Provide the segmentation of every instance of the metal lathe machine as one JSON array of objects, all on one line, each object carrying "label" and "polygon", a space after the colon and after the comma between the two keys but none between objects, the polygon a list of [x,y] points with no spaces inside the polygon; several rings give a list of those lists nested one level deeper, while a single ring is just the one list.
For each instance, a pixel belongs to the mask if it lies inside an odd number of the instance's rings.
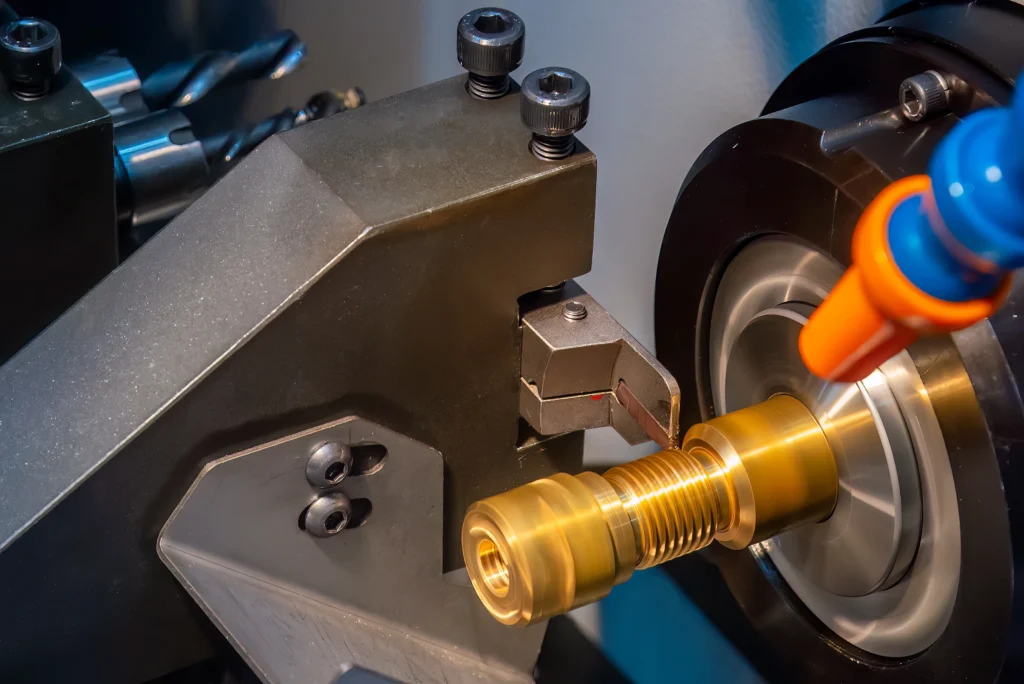
[{"label": "metal lathe machine", "polygon": [[[598,151],[575,138],[590,114],[591,85],[572,63],[519,74],[529,16],[489,7],[451,18],[462,75],[365,105],[359,89],[329,90],[249,128],[198,135],[183,108],[211,91],[247,80],[284,78],[306,57],[303,42],[285,30],[238,52],[205,52],[144,75],[116,51],[64,65],[60,26],[0,4],[0,275],[5,285],[0,346],[0,681],[296,683],[612,681],[559,638],[559,615],[602,598],[637,572],[662,564],[720,631],[768,682],[1024,682],[1024,406],[1021,395],[1024,249],[1024,94],[1013,91],[1024,66],[1024,6],[1008,2],[910,3],[821,49],[781,81],[759,116],[713,139],[684,178],[665,229],[656,276],[656,349],[646,349],[574,280],[592,268]],[[598,473],[583,469],[584,430],[611,426],[628,444],[652,443],[650,455]],[[683,663],[663,681],[688,681]]]}]

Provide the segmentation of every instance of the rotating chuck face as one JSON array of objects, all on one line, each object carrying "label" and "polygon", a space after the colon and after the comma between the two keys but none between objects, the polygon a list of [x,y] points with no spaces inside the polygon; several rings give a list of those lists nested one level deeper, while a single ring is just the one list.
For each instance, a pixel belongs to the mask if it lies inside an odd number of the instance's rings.
[{"label": "rotating chuck face", "polygon": [[782,236],[758,237],[734,254],[703,302],[711,312],[707,327],[709,385],[715,412],[740,410],[780,391],[798,398],[816,418],[835,456],[840,489],[833,515],[826,521],[781,534],[753,547],[752,552],[775,570],[804,605],[833,632],[866,652],[889,657],[907,657],[928,648],[946,628],[955,601],[960,572],[960,526],[948,455],[934,409],[913,361],[904,351],[859,383],[825,382],[809,372],[800,359],[796,340],[814,308],[842,274],[840,263],[802,242]]},{"label": "rotating chuck face", "polygon": [[[1010,103],[1020,64],[1024,15],[993,9],[967,16],[951,7],[930,6],[887,18],[872,30],[902,35],[905,39],[865,43],[860,32],[837,40],[791,73],[770,98],[761,117],[733,128],[708,145],[681,185],[662,242],[655,288],[655,335],[658,359],[693,398],[680,411],[691,422],[729,413],[782,391],[802,401],[818,422],[835,456],[840,486],[835,511],[824,523],[804,526],[751,546],[749,552],[707,554],[720,571],[720,580],[678,563],[672,577],[766,677],[783,681],[1018,681],[1024,668],[1018,636],[1023,615],[1019,577],[1024,481],[1015,465],[1024,451],[1024,409],[1019,398],[1024,359],[1019,353],[1022,284],[1014,281],[1005,305],[981,324],[936,326],[914,343],[897,326],[917,326],[930,320],[896,308],[907,298],[879,271],[853,281],[871,293],[895,331],[862,324],[865,309],[839,295],[846,267],[865,261],[859,255],[883,241],[859,228],[868,208],[886,207],[883,193],[928,171],[937,197],[985,198],[1007,179],[1012,135],[1004,136],[998,165],[982,163],[987,147],[972,139],[970,175],[984,179],[969,185],[949,176],[962,168],[952,162],[935,174],[929,160],[968,121],[997,116],[983,109]],[[937,254],[957,248],[950,263],[979,254],[966,223],[951,221],[935,232],[930,204],[923,213],[909,201],[890,206],[892,217],[916,219],[917,231],[887,221],[891,264],[913,271],[906,247],[938,245]],[[809,313],[857,335],[844,337],[818,325],[817,349],[835,361],[865,360],[836,373],[820,366],[794,338],[816,338]],[[914,271],[924,292],[963,305],[976,302],[977,293],[954,292],[944,270]],[[841,91],[820,88],[823,76],[841,72],[856,65]],[[941,75],[938,80],[946,100],[921,79],[925,68]],[[868,356],[878,343],[899,338],[886,355]],[[948,48],[939,60],[930,50],[939,42]],[[808,376],[807,368],[835,381],[824,383]],[[722,589],[737,599],[722,606]],[[854,246],[858,232],[874,239]]]}]

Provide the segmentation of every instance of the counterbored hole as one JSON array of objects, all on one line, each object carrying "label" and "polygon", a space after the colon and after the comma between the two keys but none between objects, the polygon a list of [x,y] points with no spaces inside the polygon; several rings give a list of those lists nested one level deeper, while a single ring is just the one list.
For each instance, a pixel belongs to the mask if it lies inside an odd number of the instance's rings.
[{"label": "counterbored hole", "polygon": [[478,558],[484,582],[490,592],[499,597],[505,597],[509,591],[509,569],[505,559],[497,545],[489,539],[482,539],[477,548]]}]

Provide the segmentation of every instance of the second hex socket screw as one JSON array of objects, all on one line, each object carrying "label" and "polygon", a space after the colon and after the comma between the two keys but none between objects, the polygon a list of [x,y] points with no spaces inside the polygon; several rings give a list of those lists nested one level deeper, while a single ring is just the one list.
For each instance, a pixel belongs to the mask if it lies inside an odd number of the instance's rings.
[{"label": "second hex socket screw", "polygon": [[335,486],[350,474],[354,462],[351,447],[335,442],[328,442],[319,446],[312,451],[307,461],[305,471],[308,482],[317,488],[327,488]]},{"label": "second hex socket screw", "polygon": [[523,59],[525,43],[525,24],[516,14],[500,8],[481,8],[468,13],[461,19],[457,27],[457,56],[460,63],[469,72],[467,88],[470,94],[479,99],[494,99],[503,96],[510,88],[509,74],[520,66]]},{"label": "second hex socket screw", "polygon": [[530,73],[522,80],[520,98],[521,119],[533,135],[529,148],[537,158],[547,161],[556,161],[569,157],[575,149],[575,133],[584,127],[589,116],[590,88],[588,81],[579,73],[563,67],[547,67]]},{"label": "second hex socket screw", "polygon": [[950,91],[948,79],[942,74],[934,70],[930,70],[905,79],[900,85],[899,94],[900,105],[902,113],[907,120],[916,122],[948,112]]},{"label": "second hex socket screw", "polygon": [[39,98],[48,92],[63,63],[60,33],[52,23],[41,19],[26,17],[0,27],[0,72],[12,92],[21,99],[28,100]]}]

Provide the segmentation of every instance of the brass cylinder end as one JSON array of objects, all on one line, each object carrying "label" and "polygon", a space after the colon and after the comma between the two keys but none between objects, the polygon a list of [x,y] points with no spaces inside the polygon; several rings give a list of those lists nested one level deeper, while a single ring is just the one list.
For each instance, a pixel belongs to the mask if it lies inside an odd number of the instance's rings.
[{"label": "brass cylinder end", "polygon": [[607,481],[592,472],[574,476],[558,474],[476,502],[468,510],[462,529],[462,547],[471,583],[488,611],[501,622],[508,625],[523,626],[545,619],[599,599],[632,574],[636,559],[636,545],[630,520],[618,495]]},{"label": "brass cylinder end", "polygon": [[463,524],[462,547],[472,585],[490,613],[505,625],[528,625],[602,598],[617,584],[627,579],[635,568],[647,568],[703,548],[716,539],[737,550],[799,525],[821,521],[830,515],[837,499],[838,481],[835,459],[820,427],[806,407],[793,397],[779,394],[762,403],[698,424],[689,430],[680,449],[669,449],[611,469],[605,474],[554,475],[472,504]]},{"label": "brass cylinder end", "polygon": [[709,467],[725,512],[715,538],[728,548],[742,549],[799,525],[821,521],[829,517],[834,508],[838,493],[838,474],[834,456],[823,432],[811,413],[800,401],[788,395],[780,394],[754,406],[729,413],[691,427],[682,440],[682,449],[717,464],[717,468]]}]

